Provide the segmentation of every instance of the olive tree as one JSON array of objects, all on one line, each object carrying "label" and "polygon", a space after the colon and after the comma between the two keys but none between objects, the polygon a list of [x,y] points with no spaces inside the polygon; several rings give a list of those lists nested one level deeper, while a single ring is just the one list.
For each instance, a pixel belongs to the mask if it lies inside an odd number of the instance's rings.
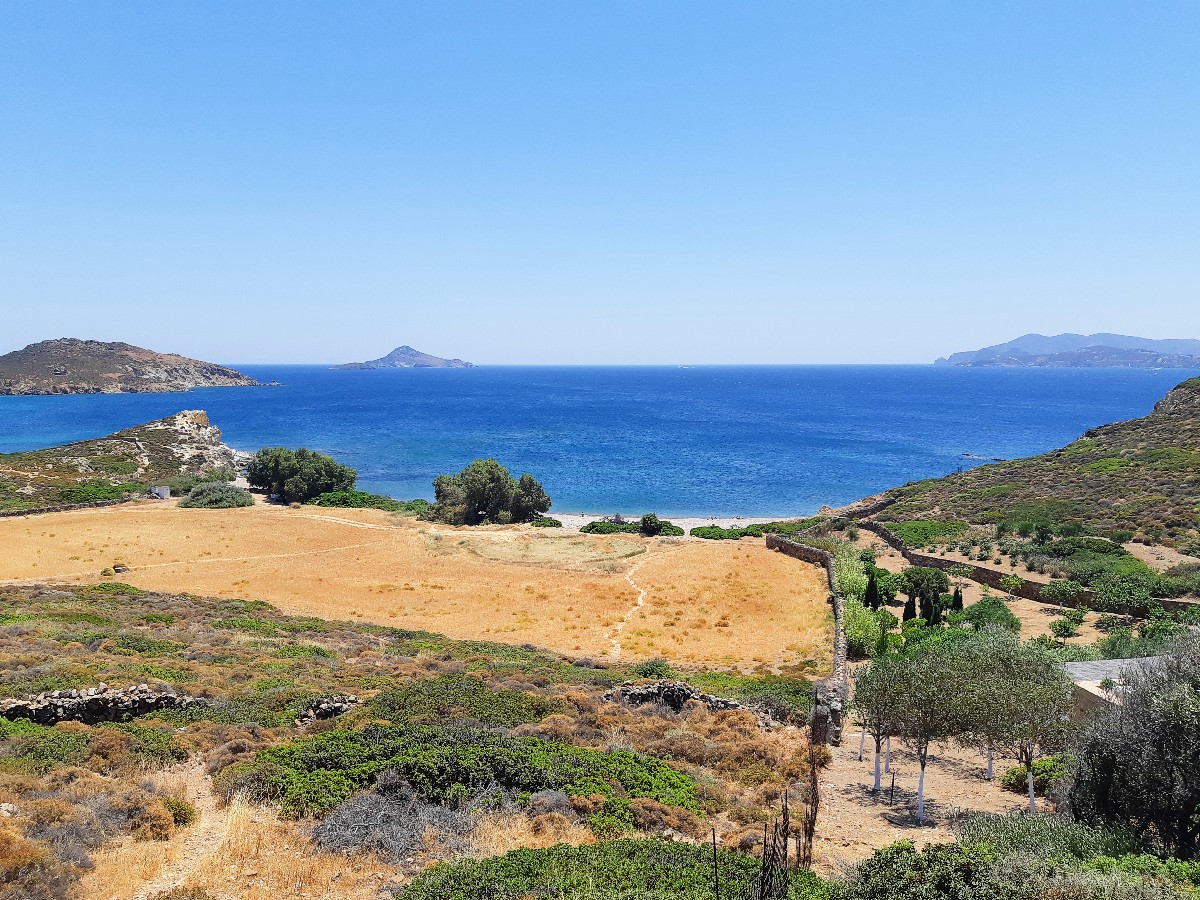
[{"label": "olive tree", "polygon": [[897,683],[893,676],[892,669],[899,657],[895,655],[877,657],[869,665],[859,669],[854,675],[854,688],[851,703],[858,724],[873,738],[875,744],[873,792],[879,793],[881,789],[881,756],[884,744],[890,737],[898,733],[897,711],[902,701],[896,690]]},{"label": "olive tree", "polygon": [[458,473],[437,476],[434,481],[435,503],[426,514],[429,519],[457,525],[474,525],[490,523],[528,522],[550,510],[551,501],[539,482],[526,472],[518,481],[496,459],[476,459]]},{"label": "olive tree", "polygon": [[1078,762],[1068,797],[1074,816],[1088,822],[1123,826],[1147,837],[1158,853],[1189,859],[1200,859],[1200,638],[1177,637],[1161,656],[1136,665],[1123,674],[1119,702],[1101,713],[1082,728],[1071,748]]},{"label": "olive tree", "polygon": [[930,641],[916,645],[911,651],[896,655],[888,672],[896,698],[894,717],[894,731],[916,754],[920,770],[917,800],[917,821],[924,822],[924,792],[926,768],[931,744],[954,736],[961,731],[962,723],[958,683],[961,673],[954,663],[948,643],[944,641]]},{"label": "olive tree", "polygon": [[1035,813],[1033,763],[1042,756],[1062,749],[1068,739],[1074,686],[1061,663],[1035,644],[1022,643],[1010,633],[997,628],[989,628],[954,646],[952,664],[962,675],[958,686],[962,720],[961,742],[986,750],[988,757],[988,779],[993,777],[993,761],[997,751],[1014,757],[1026,768],[1030,810]]}]

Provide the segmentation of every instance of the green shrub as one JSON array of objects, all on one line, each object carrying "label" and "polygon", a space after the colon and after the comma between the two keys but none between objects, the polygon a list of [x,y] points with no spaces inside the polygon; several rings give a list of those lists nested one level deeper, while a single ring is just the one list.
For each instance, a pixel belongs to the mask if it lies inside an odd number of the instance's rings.
[{"label": "green shrub", "polygon": [[640,534],[640,525],[636,523],[620,523],[601,521],[594,521],[581,527],[579,532],[588,534],[607,535],[623,533],[628,534]]},{"label": "green shrub", "polygon": [[87,597],[110,596],[114,595],[132,598],[138,598],[144,596],[146,592],[131,585],[119,582],[106,582],[82,587],[78,591],[79,596]]},{"label": "green shrub", "polygon": [[382,692],[369,702],[368,710],[375,717],[387,719],[394,723],[418,723],[433,724],[450,721],[471,722],[491,726],[510,727],[538,721],[563,707],[561,703],[550,698],[518,691],[492,689],[480,678],[468,675],[443,675],[434,678],[418,681],[400,688]]},{"label": "green shrub", "polygon": [[77,765],[86,760],[89,754],[90,737],[89,733],[77,733],[51,727],[34,726],[15,732],[10,747],[11,756],[28,764],[36,771],[43,772],[58,765]]},{"label": "green shrub", "polygon": [[[719,877],[722,897],[746,896],[756,883],[760,865],[755,858],[704,845],[669,841],[625,839],[581,846],[558,845],[545,849],[518,849],[501,856],[439,863],[424,872],[397,893],[400,900],[604,900],[712,900],[714,865]],[[818,900],[827,896],[827,887],[810,872],[792,871],[788,900]]]},{"label": "green shrub", "polygon": [[656,759],[625,750],[602,752],[530,737],[512,737],[485,730],[458,726],[439,728],[423,726],[370,724],[359,732],[336,730],[260,751],[256,762],[277,766],[282,771],[271,780],[281,793],[281,810],[286,816],[323,815],[359,788],[369,785],[380,772],[393,768],[425,800],[443,803],[454,791],[493,784],[517,791],[559,790],[571,795],[635,798],[644,797],[694,812],[700,811],[697,787],[693,779]]},{"label": "green shrub", "polygon": [[814,698],[813,684],[807,679],[774,674],[758,675],[744,675],[736,673],[710,671],[686,675],[684,679],[702,690],[716,695],[730,698],[766,713],[779,722],[802,725],[806,720]]},{"label": "green shrub", "polygon": [[901,522],[889,522],[884,525],[908,547],[927,547],[947,542],[956,539],[964,533],[968,526],[966,522],[956,521],[917,520]]},{"label": "green shrub", "polygon": [[118,731],[131,737],[134,742],[132,751],[141,761],[150,766],[161,767],[186,760],[188,756],[187,750],[182,747],[171,731],[138,722],[127,722],[123,723],[104,723],[98,727]]},{"label": "green shrub", "polygon": [[975,603],[965,608],[962,614],[965,621],[978,630],[988,627],[999,627],[1017,634],[1020,630],[1020,621],[1000,598],[993,596],[985,596]]},{"label": "green shrub", "polygon": [[1053,580],[1047,584],[1043,585],[1039,592],[1039,598],[1045,601],[1061,605],[1071,605],[1079,598],[1083,590],[1083,586],[1076,582],[1068,580]]},{"label": "green shrub", "polygon": [[194,806],[185,800],[170,796],[163,796],[159,798],[171,814],[174,824],[178,827],[185,827],[194,823],[198,819],[198,814]]},{"label": "green shrub", "polygon": [[121,634],[112,638],[115,646],[114,652],[123,652],[131,654],[159,656],[166,655],[172,655],[183,649],[184,645],[174,641],[154,639],[136,634]]},{"label": "green shrub", "polygon": [[82,482],[62,488],[58,491],[60,502],[67,504],[78,504],[120,499],[133,493],[144,490],[144,486],[136,483],[123,483],[114,485],[104,481],[93,480]]},{"label": "green shrub", "polygon": [[1097,630],[1108,633],[1120,628],[1127,626],[1127,620],[1125,616],[1112,614],[1104,614],[1097,617],[1095,624]]},{"label": "green shrub", "polygon": [[642,529],[642,522],[648,518],[644,516],[643,520],[635,523],[627,522],[594,521],[580,528],[581,533],[602,535],[621,534],[640,534],[648,536],[681,536],[685,533],[683,529],[666,520],[661,520],[654,516],[651,527],[657,529],[653,535],[647,535]]},{"label": "green shrub", "polygon": [[547,528],[559,528],[563,527],[563,523],[559,520],[546,516],[542,516],[532,520],[529,524],[534,527]]},{"label": "green shrub", "polygon": [[[986,844],[1004,853],[1026,853],[1045,859],[1068,858],[1087,860],[1103,855],[1116,856],[1136,852],[1140,849],[1136,838],[1126,833],[1073,821],[1064,817],[1020,812],[1005,814],[972,814],[957,821],[954,826],[958,837],[963,844]],[[1027,792],[1023,767],[1018,767],[1021,793]]]},{"label": "green shrub", "polygon": [[845,602],[843,619],[849,657],[853,659],[863,659],[874,655],[879,647],[881,640],[881,626],[878,618],[857,599],[849,599]]},{"label": "green shrub", "polygon": [[665,659],[658,657],[638,663],[631,670],[632,674],[639,678],[648,679],[667,679],[673,677],[674,673],[670,665]]},{"label": "green shrub", "polygon": [[320,646],[308,644],[287,644],[278,648],[275,654],[278,658],[291,659],[318,658],[332,658],[337,655],[332,651]]},{"label": "green shrub", "polygon": [[[1069,758],[1061,754],[1057,754],[1038,759],[1033,763],[1034,789],[1036,796],[1046,796],[1053,786],[1069,774]],[[1029,770],[1024,765],[1012,767],[1005,772],[1001,779],[1001,784],[1004,789],[1012,792],[1024,794],[1028,791],[1027,775]]]},{"label": "green shrub", "polygon": [[1055,619],[1048,623],[1048,628],[1053,635],[1058,638],[1068,638],[1078,635],[1079,631],[1078,624],[1066,618]]},{"label": "green shrub", "polygon": [[428,501],[421,499],[401,501],[385,496],[355,490],[324,493],[306,502],[313,505],[332,508],[372,508],[407,515],[419,515],[428,511],[430,505]]},{"label": "green shrub", "polygon": [[837,894],[839,900],[1000,900],[1011,897],[1012,893],[996,869],[996,852],[987,847],[956,844],[930,844],[918,851],[911,842],[901,841],[877,851],[853,870]]},{"label": "green shrub", "polygon": [[1077,626],[1082,625],[1086,616],[1086,610],[1083,608],[1073,608],[1065,610],[1062,614],[1062,618],[1071,623]]},{"label": "green shrub", "polygon": [[254,500],[250,493],[242,488],[229,484],[213,482],[209,482],[196,485],[178,504],[181,508],[212,509],[222,509],[254,506]]}]

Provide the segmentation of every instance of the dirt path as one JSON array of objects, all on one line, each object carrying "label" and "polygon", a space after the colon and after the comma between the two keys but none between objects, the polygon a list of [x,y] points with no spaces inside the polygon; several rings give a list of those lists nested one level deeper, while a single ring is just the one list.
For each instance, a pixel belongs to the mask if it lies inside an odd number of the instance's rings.
[{"label": "dirt path", "polygon": [[638,592],[636,602],[627,612],[620,622],[615,625],[610,640],[611,648],[609,654],[610,658],[615,661],[620,659],[622,650],[620,640],[621,634],[631,619],[644,605],[647,590],[639,586],[632,577],[641,564],[641,562],[635,564],[624,574],[625,579],[634,590]]},{"label": "dirt path", "polygon": [[218,807],[210,786],[210,779],[205,775],[203,761],[199,756],[186,765],[185,784],[188,799],[197,810],[198,820],[176,839],[180,846],[178,851],[154,879],[144,884],[134,896],[133,900],[146,900],[156,894],[179,886],[209,858],[219,850],[229,831],[229,811]]}]

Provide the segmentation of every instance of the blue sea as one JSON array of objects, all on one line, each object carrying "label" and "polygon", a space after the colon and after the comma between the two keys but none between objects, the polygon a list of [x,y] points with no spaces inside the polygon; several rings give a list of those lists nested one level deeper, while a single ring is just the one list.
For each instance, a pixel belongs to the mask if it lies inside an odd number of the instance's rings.
[{"label": "blue sea", "polygon": [[263,446],[309,446],[357,468],[360,488],[405,499],[432,496],[431,480],[439,473],[456,471],[476,457],[495,457],[517,474],[528,470],[541,480],[561,512],[720,516],[787,516],[813,513],[824,504],[839,505],[899,484],[981,464],[979,459],[1019,457],[1061,447],[1095,425],[1143,415],[1176,383],[1200,373],[1180,370],[980,369],[922,366],[649,367],[483,367],[468,369],[333,371],[324,366],[237,366],[260,381],[279,380],[283,387],[202,389],[183,394],[0,397],[0,452],[32,449],[93,437],[189,409],[205,409],[233,447],[251,452]]}]

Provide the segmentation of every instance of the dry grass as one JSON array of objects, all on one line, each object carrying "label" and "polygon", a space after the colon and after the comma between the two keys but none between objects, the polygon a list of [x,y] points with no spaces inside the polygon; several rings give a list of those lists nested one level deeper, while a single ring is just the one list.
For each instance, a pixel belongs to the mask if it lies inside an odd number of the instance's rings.
[{"label": "dry grass", "polygon": [[232,900],[262,900],[334,898],[375,900],[381,884],[391,877],[391,870],[371,855],[351,856],[323,853],[314,850],[301,826],[277,819],[271,811],[236,801],[229,807],[228,833],[216,852],[203,861],[184,883],[184,887],[202,887],[215,897]]},{"label": "dry grass", "polygon": [[457,637],[535,644],[564,653],[600,657],[609,651],[613,628],[636,603],[637,593],[623,575],[636,562],[638,584],[648,589],[647,605],[633,616],[622,638],[624,659],[661,655],[685,664],[775,666],[814,660],[824,666],[829,620],[821,572],[747,542],[675,542],[626,536],[558,535],[528,528],[459,529],[416,522],[373,510],[297,510],[265,505],[233,510],[186,510],[163,504],[133,504],[115,508],[0,520],[0,570],[13,580],[97,582],[101,569],[119,561],[132,567],[119,578],[144,589],[268,601],[289,613],[427,629]]}]

